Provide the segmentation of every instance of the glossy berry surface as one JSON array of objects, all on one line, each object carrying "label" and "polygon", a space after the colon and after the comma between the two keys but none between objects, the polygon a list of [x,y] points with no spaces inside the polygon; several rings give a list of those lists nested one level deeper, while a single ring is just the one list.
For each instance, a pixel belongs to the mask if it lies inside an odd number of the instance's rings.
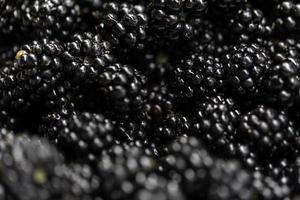
[{"label": "glossy berry surface", "polygon": [[87,0],[0,0],[0,200],[210,200],[298,200],[300,195],[300,37],[300,4],[297,0]]}]

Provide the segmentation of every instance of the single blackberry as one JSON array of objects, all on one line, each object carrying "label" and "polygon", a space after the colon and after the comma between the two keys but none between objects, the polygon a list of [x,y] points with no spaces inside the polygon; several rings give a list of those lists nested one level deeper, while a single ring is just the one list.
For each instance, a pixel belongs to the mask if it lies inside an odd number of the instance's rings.
[{"label": "single blackberry", "polygon": [[100,36],[87,32],[82,34],[76,34],[72,37],[71,41],[65,44],[65,51],[63,54],[64,70],[73,81],[80,85],[85,85],[95,84],[100,73],[110,64],[114,62],[114,57],[111,52],[111,47],[110,43],[103,40]]},{"label": "single blackberry", "polygon": [[300,79],[299,75],[300,65],[300,60],[293,58],[289,58],[271,67],[264,81],[264,87],[263,85],[264,92],[264,96],[268,102],[287,108],[294,107],[292,106],[297,106],[300,99],[299,94],[300,96]]},{"label": "single blackberry", "polygon": [[[60,154],[56,150],[56,149],[43,140],[39,140],[36,138],[31,138],[24,136],[12,138],[8,136],[1,140],[0,172],[1,176],[0,180],[3,184],[6,192],[17,199],[24,200],[37,198],[42,200],[49,199],[64,199],[68,198],[77,199],[82,199],[79,183],[81,182],[68,176],[67,169],[63,165],[63,160]],[[8,158],[10,162],[6,162]]]},{"label": "single blackberry", "polygon": [[141,109],[144,101],[144,97],[146,93],[144,87],[145,82],[146,84],[146,78],[137,71],[128,65],[123,65],[119,63],[116,63],[105,68],[102,72],[98,78],[98,89],[100,94],[104,99],[106,107],[111,109],[108,112],[117,110],[120,113],[129,112],[133,112],[137,111]]},{"label": "single blackberry", "polygon": [[[114,134],[114,129],[112,123],[102,115],[93,113],[84,112],[84,113],[70,115],[72,116],[63,122],[64,128],[60,129],[56,139],[58,146],[73,160],[85,161],[89,160],[93,161],[97,155],[101,154],[101,151],[108,148],[122,138],[117,138],[117,135]],[[76,154],[73,153],[76,152]]]},{"label": "single blackberry", "polygon": [[293,1],[280,1],[276,6],[275,13],[276,17],[275,22],[275,30],[281,33],[287,33],[285,34],[291,33],[295,33],[295,34],[299,33],[300,27],[300,6],[299,2],[295,1],[291,0]]},{"label": "single blackberry", "polygon": [[35,102],[39,102],[43,97],[47,96],[50,90],[57,85],[61,78],[60,68],[62,67],[60,56],[63,51],[63,47],[55,41],[50,41],[45,39],[40,42],[36,41],[29,45],[22,46],[22,49],[17,52],[15,61],[12,66],[8,66],[1,69],[1,97],[2,95],[1,105],[10,107],[19,110],[28,110],[31,105]]},{"label": "single blackberry", "polygon": [[288,39],[280,40],[273,42],[272,50],[272,54],[271,54],[274,59],[274,63],[281,63],[288,59],[288,58],[292,58],[299,59],[300,57],[300,43],[297,41],[293,39],[287,38]]},{"label": "single blackberry", "polygon": [[[26,83],[27,80],[29,84],[33,83],[30,77],[31,74],[26,71],[28,69],[25,69],[25,79],[27,75],[29,75],[28,79],[23,82],[20,82],[20,85],[13,85],[13,87],[7,87],[11,90],[16,92],[11,95],[12,99],[4,99],[3,103],[7,103],[1,106],[6,108],[8,105],[7,115],[14,118],[17,119],[13,121],[8,121],[8,126],[12,126],[14,127],[10,127],[14,130],[21,130],[25,129],[35,133],[38,132],[38,128],[39,124],[42,120],[42,116],[50,112],[54,112],[54,110],[59,110],[65,107],[74,107],[73,102],[74,96],[71,85],[68,81],[63,80],[62,81],[60,77],[55,84],[50,87],[50,83],[44,78],[45,83],[41,83],[42,87],[45,86],[46,92],[41,94],[38,87],[37,89],[33,84],[22,90],[22,84]],[[35,69],[42,68],[41,65],[37,65]],[[37,73],[43,73],[42,71]],[[18,79],[18,74],[16,76]]]},{"label": "single blackberry", "polygon": [[240,112],[237,108],[235,102],[231,99],[220,96],[208,97],[203,103],[198,104],[194,117],[193,122],[193,132],[196,137],[200,137],[203,141],[206,146],[211,150],[216,153],[225,156],[231,152],[232,145],[234,137],[234,133],[237,120],[240,115]]},{"label": "single blackberry", "polygon": [[249,150],[255,154],[259,160],[262,160],[264,164],[266,160],[277,160],[280,158],[295,159],[298,151],[299,139],[299,133],[294,122],[290,118],[286,112],[282,111],[278,111],[272,108],[270,108],[262,105],[240,116],[235,134],[235,138],[245,145],[249,146]]},{"label": "single blackberry", "polygon": [[207,95],[218,93],[224,89],[224,68],[222,64],[218,58],[209,55],[205,55],[196,53],[194,53],[187,59],[182,61],[181,66],[175,69],[174,74],[174,79],[173,89],[175,94],[180,98],[185,98],[183,99],[189,98],[200,99]]},{"label": "single blackberry", "polygon": [[248,41],[255,38],[260,37],[265,37],[269,36],[272,32],[271,28],[268,24],[267,20],[264,16],[263,12],[261,10],[249,7],[245,7],[247,8],[242,8],[238,10],[234,16],[229,21],[229,26],[231,30],[235,33],[235,37],[232,39],[236,40],[236,37],[238,37],[240,41]]},{"label": "single blackberry", "polygon": [[182,137],[175,141],[169,146],[168,153],[163,159],[165,173],[179,182],[183,192],[188,199],[212,199],[216,200],[227,199],[248,199],[253,193],[251,186],[251,176],[246,171],[242,169],[239,163],[235,161],[226,161],[228,162],[211,157],[202,145],[196,138],[190,137]]},{"label": "single blackberry", "polygon": [[171,199],[184,199],[176,182],[170,182],[158,173],[158,161],[154,158],[146,154],[141,148],[124,145],[115,145],[109,151],[101,153],[101,160],[98,165],[97,172],[102,182],[100,186],[104,198],[113,200],[122,199],[155,199],[160,198],[168,200]]},{"label": "single blackberry", "polygon": [[152,0],[149,6],[150,18],[150,28],[156,37],[162,38],[168,40],[174,40],[191,39],[197,35],[197,25],[200,18],[205,14],[208,7],[208,4],[206,0],[192,0],[188,1],[178,0],[171,0],[167,1],[163,0]]},{"label": "single blackberry", "polygon": [[242,44],[233,47],[225,57],[224,61],[226,78],[226,83],[228,90],[234,94],[232,95],[237,95],[245,97],[257,97],[261,92],[262,87],[262,83],[268,72],[271,64],[271,60],[268,52],[262,47],[256,44]]},{"label": "single blackberry", "polygon": [[128,54],[128,50],[140,50],[144,48],[146,37],[147,36],[148,18],[147,14],[145,12],[145,7],[140,4],[136,5],[129,3],[120,3],[111,1],[113,2],[105,2],[102,7],[103,12],[100,18],[100,23],[97,27],[98,30],[104,38],[110,42],[117,50],[126,51]]}]

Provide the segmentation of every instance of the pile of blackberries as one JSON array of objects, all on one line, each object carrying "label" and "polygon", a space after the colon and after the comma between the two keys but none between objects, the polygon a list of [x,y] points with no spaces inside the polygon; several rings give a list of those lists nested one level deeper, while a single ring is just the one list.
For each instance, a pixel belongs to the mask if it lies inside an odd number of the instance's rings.
[{"label": "pile of blackberries", "polygon": [[0,0],[0,200],[257,200],[300,200],[300,0]]}]

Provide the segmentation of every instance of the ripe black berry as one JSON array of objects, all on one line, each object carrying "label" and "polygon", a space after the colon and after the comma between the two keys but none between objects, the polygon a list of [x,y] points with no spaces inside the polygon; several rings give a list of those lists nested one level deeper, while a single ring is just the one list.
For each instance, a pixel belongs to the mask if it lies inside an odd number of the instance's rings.
[{"label": "ripe black berry", "polygon": [[237,120],[240,114],[240,112],[237,108],[234,101],[232,99],[219,96],[214,96],[206,99],[203,103],[199,103],[195,112],[193,124],[194,132],[195,136],[201,138],[208,148],[216,153],[225,155],[231,152],[231,146],[234,140],[234,133],[236,125]]},{"label": "ripe black berry", "polygon": [[132,49],[136,49],[140,50],[144,48],[146,37],[147,36],[148,18],[147,14],[145,12],[145,7],[142,5],[134,5],[130,3],[107,2],[103,4],[102,15],[100,18],[100,23],[97,28],[103,37],[111,43],[118,50]]},{"label": "ripe black berry", "polygon": [[218,93],[224,89],[224,69],[223,65],[218,58],[208,55],[198,54],[196,53],[191,55],[188,59],[182,61],[180,67],[176,68],[174,72],[174,77],[175,81],[173,85],[174,92],[178,97],[183,98],[189,98],[200,99],[204,97],[205,95]]},{"label": "ripe black berry", "polygon": [[150,28],[158,37],[166,39],[176,40],[189,39],[197,35],[197,24],[202,15],[204,15],[207,9],[208,5],[206,0],[189,0],[191,1],[173,0],[168,1],[162,0],[155,0],[149,5],[150,13]]},{"label": "ripe black berry", "polygon": [[225,64],[226,84],[229,90],[233,92],[233,94],[237,94],[241,96],[248,97],[258,96],[261,93],[262,83],[266,76],[270,68],[271,60],[268,52],[262,47],[256,44],[249,44],[251,45],[244,44],[240,44],[242,45],[235,46],[229,51],[230,53],[225,56]]}]

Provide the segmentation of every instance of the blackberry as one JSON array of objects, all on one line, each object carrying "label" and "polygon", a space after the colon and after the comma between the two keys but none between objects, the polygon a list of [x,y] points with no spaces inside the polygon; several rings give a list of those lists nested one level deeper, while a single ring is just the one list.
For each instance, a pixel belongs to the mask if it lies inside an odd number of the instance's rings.
[{"label": "blackberry", "polygon": [[208,98],[202,103],[198,104],[194,117],[193,122],[193,132],[196,137],[200,137],[210,150],[218,154],[225,156],[229,155],[234,141],[234,133],[236,125],[240,112],[236,106],[235,102],[231,99],[220,96],[213,96],[215,97]]},{"label": "blackberry", "polygon": [[0,27],[2,28],[1,32],[8,38],[12,35],[16,38],[22,39],[24,34],[29,34],[33,36],[28,38],[35,38],[35,39],[46,36],[49,36],[53,38],[58,38],[65,39],[70,34],[80,29],[85,29],[85,25],[82,21],[81,11],[79,6],[72,0],[65,1],[63,0],[33,0],[35,1],[28,0],[23,1],[9,1],[3,9],[3,13],[0,17]]},{"label": "blackberry", "polygon": [[298,59],[289,58],[277,64],[276,64],[270,68],[269,72],[268,72],[263,85],[264,91],[264,95],[266,98],[267,102],[281,106],[281,107],[290,108],[298,105],[299,100],[300,88],[300,79],[299,75],[300,63]]},{"label": "blackberry", "polygon": [[280,40],[273,42],[272,51],[272,56],[274,59],[274,63],[281,63],[288,59],[289,58],[293,58],[297,59],[300,58],[300,43],[299,43],[295,40],[290,38],[286,38],[288,39]]},{"label": "blackberry", "polygon": [[150,28],[157,37],[169,40],[169,39],[177,41],[180,40],[191,39],[197,35],[197,25],[200,18],[205,14],[208,7],[208,4],[206,0],[190,0],[192,1],[172,0],[168,1],[162,0],[154,0],[149,4],[150,20]]},{"label": "blackberry", "polygon": [[[67,172],[67,168],[63,166],[63,159],[56,149],[50,145],[45,141],[40,141],[36,138],[29,138],[25,136],[15,138],[7,137],[1,140],[1,148],[0,169],[1,177],[0,181],[5,185],[5,191],[17,199],[23,200],[36,198],[41,199],[54,199],[52,198],[61,199],[69,198],[76,199],[81,199],[81,191],[76,179],[68,176]],[[7,163],[6,158],[11,161]]]},{"label": "blackberry", "polygon": [[22,22],[24,26],[31,27],[37,30],[37,35],[48,36],[62,38],[67,38],[71,34],[81,29],[83,25],[82,20],[80,7],[77,5],[75,0],[35,0],[33,1],[24,1],[23,6],[25,8],[22,12]]},{"label": "blackberry", "polygon": [[[242,8],[237,11],[234,17],[230,18],[229,22],[229,26],[232,31],[236,34],[236,37],[238,37],[240,41],[246,41],[259,37],[265,37],[269,36],[272,32],[271,28],[268,24],[267,20],[264,16],[263,12],[261,10],[249,7],[245,7],[247,8]],[[234,40],[237,38],[233,38]]]},{"label": "blackberry", "polygon": [[29,45],[22,46],[22,49],[17,52],[16,58],[12,66],[8,66],[1,69],[1,94],[2,98],[1,105],[10,107],[21,110],[28,110],[32,103],[37,102],[43,97],[47,96],[51,88],[55,87],[58,82],[61,78],[61,74],[59,71],[62,66],[60,55],[63,51],[63,47],[55,41],[50,41],[45,39],[40,42],[36,41]]},{"label": "blackberry", "polygon": [[[64,126],[59,132],[56,139],[57,141],[57,145],[73,160],[74,158],[85,161],[91,159],[95,159],[97,154],[101,154],[101,151],[105,149],[114,144],[117,140],[116,135],[114,135],[114,129],[112,123],[102,115],[93,113],[84,112],[79,114],[74,114],[63,122]],[[76,155],[73,153],[76,152]]]},{"label": "blackberry", "polygon": [[262,47],[256,44],[243,44],[232,47],[230,53],[225,56],[225,62],[226,83],[228,90],[232,92],[234,96],[235,94],[244,97],[256,97],[260,95],[262,87],[262,83],[271,66],[271,60],[268,52]]},{"label": "blackberry", "polygon": [[205,55],[196,53],[194,53],[187,59],[182,61],[181,66],[175,69],[174,74],[175,84],[173,84],[174,93],[180,98],[189,98],[200,99],[207,95],[214,94],[222,91],[224,83],[224,68],[222,64],[218,58],[209,55]]},{"label": "blackberry", "polygon": [[[113,63],[105,67],[104,67],[96,77],[96,83],[93,79],[91,84],[86,85],[83,87],[76,87],[75,92],[77,95],[75,99],[77,106],[80,111],[87,111],[103,113],[107,116],[112,119],[118,119],[125,118],[129,115],[134,114],[140,115],[137,113],[142,110],[147,92],[145,86],[146,81],[146,77],[137,70],[133,68],[129,65],[118,63]],[[116,110],[117,111],[125,115],[120,115],[116,114]]]},{"label": "blackberry", "polygon": [[240,116],[237,127],[236,132],[236,139],[240,141],[245,145],[249,146],[250,151],[255,153],[259,160],[263,160],[264,163],[266,159],[267,160],[277,160],[280,158],[294,159],[296,156],[298,151],[299,137],[299,133],[294,123],[285,111],[280,111],[261,105],[245,114]]},{"label": "blackberry", "polygon": [[144,87],[145,82],[146,84],[146,78],[137,71],[128,65],[123,65],[119,63],[116,63],[105,68],[100,75],[98,79],[98,86],[99,92],[105,100],[105,105],[113,109],[107,111],[109,112],[117,109],[119,113],[126,112],[133,112],[137,111],[141,109],[144,101],[144,97],[146,93]]},{"label": "blackberry", "polygon": [[107,40],[118,50],[127,50],[127,54],[129,49],[140,50],[144,48],[146,37],[147,36],[148,18],[147,14],[145,12],[145,7],[142,5],[136,5],[129,3],[107,2],[102,5],[103,14],[100,18],[101,23],[96,27],[103,37]]},{"label": "blackberry", "polygon": [[[122,199],[153,199],[157,198],[168,199],[184,199],[178,187],[175,182],[170,182],[158,173],[158,161],[154,158],[148,155],[141,149],[137,147],[115,145],[108,151],[101,154],[101,161],[98,165],[97,171],[102,182],[100,186],[104,198],[113,200]],[[168,188],[171,186],[175,187],[172,189]]]},{"label": "blackberry", "polygon": [[299,33],[300,23],[300,4],[295,1],[281,1],[276,5],[275,12],[276,17],[275,22],[275,28],[278,32],[287,34],[290,33],[295,33],[295,34]]},{"label": "blackberry", "polygon": [[[242,169],[239,163],[235,161],[229,161],[227,162],[211,157],[202,145],[196,138],[190,137],[182,137],[175,141],[169,146],[168,153],[163,159],[165,173],[169,176],[174,177],[179,183],[184,193],[188,199],[197,199],[201,198],[208,199],[247,199],[252,195],[251,182],[251,176],[246,171]],[[234,187],[235,183],[238,187]]]},{"label": "blackberry", "polygon": [[72,37],[71,41],[65,44],[65,50],[63,54],[64,70],[73,81],[78,85],[85,85],[95,84],[100,73],[109,65],[115,61],[114,57],[111,52],[111,47],[110,43],[103,40],[101,36],[87,32],[82,34],[76,34]]}]

